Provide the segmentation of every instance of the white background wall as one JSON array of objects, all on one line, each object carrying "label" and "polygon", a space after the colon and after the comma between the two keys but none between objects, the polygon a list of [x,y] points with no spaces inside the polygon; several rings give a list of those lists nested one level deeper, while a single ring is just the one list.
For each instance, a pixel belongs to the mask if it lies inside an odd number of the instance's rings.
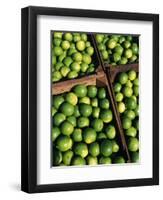
[{"label": "white background wall", "polygon": [[[31,195],[20,192],[20,151],[21,153],[20,144],[20,122],[21,118],[20,113],[20,96],[21,98],[20,89],[21,89],[20,52],[21,39],[20,34],[20,8],[30,5],[47,6],[60,7],[93,9],[123,11],[137,12],[158,13],[160,14],[160,36],[163,35],[163,26],[161,26],[162,19],[161,6],[161,0],[150,1],[144,0],[137,0],[133,1],[129,0],[118,0],[114,1],[102,0],[96,0],[90,1],[86,0],[72,0],[68,1],[64,0],[32,0],[26,1],[16,0],[18,1],[10,0],[1,1],[0,10],[0,137],[0,199],[36,199],[49,199],[63,200],[84,199],[98,199],[102,198],[109,199],[129,199],[135,200],[147,198],[150,199],[160,199],[163,194],[162,174],[160,171],[160,186],[149,187],[125,188],[113,189],[67,192],[37,194]],[[163,125],[161,125],[163,118],[162,109],[162,105],[160,105],[160,141],[163,139],[162,135]],[[160,87],[163,86],[163,79],[161,73],[163,77],[163,71],[160,61]],[[163,165],[163,160],[160,155],[160,170]],[[160,142],[160,154],[163,152],[163,147]],[[163,102],[163,95],[160,93],[160,102]],[[160,37],[160,45],[163,39]],[[161,48],[160,46],[160,59],[161,57]]]}]

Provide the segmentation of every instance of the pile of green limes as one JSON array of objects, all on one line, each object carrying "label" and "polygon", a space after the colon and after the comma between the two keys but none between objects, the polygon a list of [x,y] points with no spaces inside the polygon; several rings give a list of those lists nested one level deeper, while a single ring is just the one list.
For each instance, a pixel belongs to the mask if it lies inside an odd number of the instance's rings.
[{"label": "pile of green limes", "polygon": [[73,79],[79,76],[84,76],[82,75],[93,73],[95,70],[95,64],[93,61],[92,57],[94,53],[94,49],[91,43],[88,39],[88,35],[84,33],[69,33],[55,32],[53,33],[52,44],[52,82],[56,82],[65,79]]},{"label": "pile of green limes", "polygon": [[129,36],[119,35],[114,35],[100,34],[96,34],[95,38],[98,45],[98,48],[101,53],[103,60],[108,63],[112,65],[122,64],[126,64],[131,63],[138,62],[139,56],[139,50],[138,41],[138,37]]},{"label": "pile of green limes", "polygon": [[120,114],[122,122],[122,124],[125,134],[127,141],[128,148],[131,155],[131,158],[132,162],[138,162],[139,160],[139,83],[138,74],[133,70],[131,70],[126,73],[127,72],[123,72],[119,74],[116,81],[114,85],[115,98],[117,103],[118,110]]},{"label": "pile of green limes", "polygon": [[80,84],[72,88],[71,92],[64,93],[59,95],[53,96],[52,116],[53,124],[52,132],[53,152],[53,165],[58,166],[67,165],[65,166],[74,165],[92,165],[103,164],[118,163],[122,163],[126,162],[120,151],[120,147],[118,143],[116,130],[113,119],[113,115],[107,93],[106,88],[102,87],[97,87],[93,85],[87,86]]}]

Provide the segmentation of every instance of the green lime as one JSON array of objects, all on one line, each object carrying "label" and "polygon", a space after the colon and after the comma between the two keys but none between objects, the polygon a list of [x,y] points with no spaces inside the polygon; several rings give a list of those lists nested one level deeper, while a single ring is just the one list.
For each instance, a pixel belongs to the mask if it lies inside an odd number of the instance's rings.
[{"label": "green lime", "polygon": [[63,62],[68,68],[70,66],[73,61],[71,57],[66,57],[67,58],[64,58]]},{"label": "green lime", "polygon": [[58,110],[60,106],[64,101],[64,100],[63,96],[57,95],[59,96],[54,96],[53,99],[53,103],[54,107]]},{"label": "green lime", "polygon": [[80,157],[85,158],[88,154],[88,148],[86,144],[81,142],[80,143],[76,143],[75,147],[74,148],[74,153],[77,155],[82,156]]},{"label": "green lime", "polygon": [[136,113],[132,110],[126,110],[124,114],[125,114],[125,116],[132,120],[136,117],[135,114]]},{"label": "green lime", "polygon": [[66,77],[70,70],[69,67],[65,66],[61,67],[60,71],[63,77]]},{"label": "green lime", "polygon": [[128,82],[128,77],[127,73],[123,72],[119,75],[119,80],[120,84],[126,84],[127,80]]},{"label": "green lime", "polygon": [[103,126],[103,121],[100,119],[94,119],[91,123],[92,129],[93,127],[95,131],[98,132],[102,131],[104,124]]},{"label": "green lime", "polygon": [[103,39],[104,39],[104,35],[102,34],[96,34],[95,38],[96,38],[97,43],[102,43]]},{"label": "green lime", "polygon": [[108,48],[110,49],[114,49],[115,48],[117,43],[114,39],[110,39],[108,42]]},{"label": "green lime", "polygon": [[126,85],[123,89],[123,93],[125,97],[131,97],[133,93],[133,92],[132,88],[131,88],[127,86]]},{"label": "green lime", "polygon": [[98,107],[93,107],[92,110],[92,116],[93,118],[97,118],[98,120],[100,113],[100,108]]},{"label": "green lime", "polygon": [[85,142],[85,143],[89,144],[94,142],[96,139],[96,135],[97,137],[95,130],[91,128],[86,128],[83,132],[83,138]]},{"label": "green lime", "polygon": [[116,103],[117,102],[121,102],[123,99],[123,94],[120,92],[118,92],[115,96]]},{"label": "green lime", "polygon": [[53,38],[60,38],[61,40],[63,33],[61,32],[54,32],[53,36],[55,37]]},{"label": "green lime", "polygon": [[54,46],[60,46],[60,45],[62,41],[60,38],[54,38],[53,42],[54,44]]},{"label": "green lime", "polygon": [[62,77],[61,73],[58,71],[54,71],[52,75],[52,82],[56,82],[60,80]]},{"label": "green lime", "polygon": [[100,108],[105,109],[109,109],[110,104],[108,99],[104,98],[106,99],[101,99],[99,102],[99,104]]},{"label": "green lime", "polygon": [[59,126],[66,118],[64,114],[60,113],[56,113],[54,116],[54,124],[55,126]]},{"label": "green lime", "polygon": [[61,45],[62,49],[67,50],[70,48],[70,44],[69,41],[65,41],[67,40],[63,41],[62,41]]},{"label": "green lime", "polygon": [[77,41],[76,46],[77,50],[82,51],[84,51],[85,47],[85,42],[81,40],[79,41]]},{"label": "green lime", "polygon": [[52,56],[52,65],[55,65],[57,61],[56,58],[56,56]]},{"label": "green lime", "polygon": [[71,123],[75,128],[77,124],[77,122],[76,117],[74,116],[69,116],[68,118],[67,116],[67,121]]},{"label": "green lime", "polygon": [[93,98],[95,98],[97,94],[97,90],[96,86],[92,85],[90,86],[88,86],[87,89],[87,93],[88,97]]},{"label": "green lime", "polygon": [[81,39],[80,35],[74,35],[73,37],[73,41],[76,42],[80,41]]},{"label": "green lime", "polygon": [[90,144],[89,147],[89,154],[90,154],[94,157],[98,156],[100,153],[100,147],[98,143],[96,142],[94,142]]},{"label": "green lime", "polygon": [[66,102],[62,103],[62,105],[60,107],[61,112],[65,115],[68,116],[69,116],[73,115],[74,111],[74,106],[71,104],[67,102]]},{"label": "green lime", "polygon": [[129,59],[130,63],[132,63],[136,61],[137,57],[136,55],[131,55],[133,56]]},{"label": "green lime", "polygon": [[119,151],[119,146],[115,140],[113,140],[112,143],[112,149],[113,153],[115,153]]},{"label": "green lime", "polygon": [[59,150],[55,149],[53,151],[53,163],[55,166],[59,165],[62,161],[62,154]]},{"label": "green lime", "polygon": [[80,72],[78,71],[80,71],[80,64],[77,62],[73,62],[70,67],[72,71]]},{"label": "green lime", "polygon": [[87,40],[87,34],[85,33],[81,33],[81,39],[86,42]]},{"label": "green lime", "polygon": [[89,97],[82,97],[81,99],[80,97],[79,103],[82,103],[90,105],[91,101]]},{"label": "green lime", "polygon": [[87,47],[86,50],[87,54],[91,56],[92,56],[94,52],[94,48],[91,46],[89,47]]},{"label": "green lime", "polygon": [[128,72],[128,77],[131,81],[135,80],[135,79],[137,75],[135,71],[133,70],[132,70]]},{"label": "green lime", "polygon": [[91,115],[92,111],[92,107],[91,106],[87,104],[82,103],[80,104],[79,105],[79,110],[81,115],[85,117],[87,117]]},{"label": "green lime", "polygon": [[51,109],[52,117],[53,117],[57,111],[54,107],[53,105],[52,107],[52,111]]},{"label": "green lime", "polygon": [[82,60],[82,54],[79,52],[77,52],[73,54],[73,60],[77,62],[81,62]]},{"label": "green lime", "polygon": [[130,127],[130,128],[126,130],[125,134],[128,136],[135,137],[137,135],[137,131],[134,127]]},{"label": "green lime", "polygon": [[106,92],[105,88],[98,88],[98,94],[97,95],[99,99],[103,99],[106,98]]},{"label": "green lime", "polygon": [[102,155],[108,157],[106,156],[110,156],[112,153],[112,142],[110,140],[106,139],[102,141],[100,146],[100,150]]},{"label": "green lime", "polygon": [[131,110],[135,109],[137,105],[135,100],[131,97],[129,98],[127,98],[125,103],[127,108],[127,109]]},{"label": "green lime", "polygon": [[139,86],[139,79],[137,77],[133,82],[133,83],[135,86]]},{"label": "green lime", "polygon": [[57,71],[61,69],[61,67],[63,67],[64,66],[62,62],[57,62],[55,66],[55,70]]},{"label": "green lime", "polygon": [[122,55],[123,51],[123,47],[121,46],[116,46],[114,49],[114,50],[117,54]]},{"label": "green lime", "polygon": [[106,135],[104,134],[106,133],[101,132],[97,134],[97,140],[100,141],[104,139],[107,139]]},{"label": "green lime", "polygon": [[121,91],[122,85],[119,83],[115,83],[114,86],[114,92],[118,93],[119,92]]},{"label": "green lime", "polygon": [[52,141],[54,142],[56,139],[60,134],[61,133],[59,128],[57,127],[53,127],[52,130]]},{"label": "green lime", "polygon": [[134,86],[133,89],[135,96],[138,96],[139,94],[139,86]]},{"label": "green lime", "polygon": [[102,57],[105,61],[106,60],[109,58],[108,52],[105,50],[103,50],[101,51]]},{"label": "green lime", "polygon": [[125,38],[129,41],[132,41],[132,37],[133,36],[129,35]]},{"label": "green lime", "polygon": [[91,98],[91,103],[92,107],[98,107],[98,99],[97,98],[93,98],[92,100]]},{"label": "green lime", "polygon": [[119,164],[125,163],[125,159],[121,156],[117,156],[119,157],[115,157],[113,161],[114,163]]},{"label": "green lime", "polygon": [[139,116],[139,107],[138,104],[134,110],[136,116]]},{"label": "green lime", "polygon": [[75,165],[85,165],[86,163],[85,159],[80,156],[75,156],[74,158],[73,156],[72,163],[70,164]]},{"label": "green lime", "polygon": [[90,66],[86,63],[82,62],[80,66],[81,66],[81,72],[86,72],[89,67]]},{"label": "green lime", "polygon": [[66,165],[70,165],[71,163],[72,158],[74,154],[73,151],[69,150],[65,152],[64,151],[62,158],[64,164]]},{"label": "green lime", "polygon": [[117,110],[118,108],[119,113],[123,113],[124,112],[126,108],[124,103],[123,102],[119,102],[117,105]]},{"label": "green lime", "polygon": [[112,111],[108,109],[109,110],[101,110],[100,115],[101,120],[102,119],[104,123],[108,123],[112,121],[113,117]]},{"label": "green lime", "polygon": [[92,44],[88,41],[86,41],[85,45],[86,43],[86,47],[90,47],[91,45]]},{"label": "green lime", "polygon": [[84,85],[78,85],[73,88],[74,93],[78,96],[76,97],[82,98],[80,97],[85,97],[87,94],[87,87]]},{"label": "green lime", "polygon": [[99,44],[98,45],[98,49],[101,51],[106,50],[106,48],[105,44],[101,43]]},{"label": "green lime", "polygon": [[126,64],[127,64],[128,60],[126,57],[121,57],[120,61],[118,63],[123,65]]},{"label": "green lime", "polygon": [[134,152],[138,151],[139,147],[139,143],[138,139],[134,137],[130,137],[128,141],[128,147],[129,151]]},{"label": "green lime", "polygon": [[82,128],[90,126],[89,125],[89,119],[86,117],[79,117],[77,121],[77,124],[79,128]]},{"label": "green lime", "polygon": [[116,63],[121,60],[121,55],[118,53],[114,53],[113,55],[113,59],[115,63]]},{"label": "green lime", "polygon": [[120,36],[119,41],[120,45],[121,44],[125,41],[125,37],[124,36]]},{"label": "green lime", "polygon": [[71,33],[65,33],[64,35],[64,39],[70,42],[72,41],[73,37]]},{"label": "green lime", "polygon": [[88,54],[84,54],[82,57],[82,61],[87,64],[90,64],[92,60],[90,55]]},{"label": "green lime", "polygon": [[128,80],[125,85],[126,86],[132,88],[133,85],[131,81],[129,80]]},{"label": "green lime", "polygon": [[139,51],[139,49],[137,43],[133,43],[131,47],[133,54],[137,55]]},{"label": "green lime", "polygon": [[68,78],[70,79],[74,79],[74,78],[78,77],[78,73],[75,71],[70,71],[68,74]]},{"label": "green lime", "polygon": [[120,36],[118,35],[111,35],[111,37],[109,38],[116,40],[114,41],[118,42]]},{"label": "green lime", "polygon": [[55,47],[54,47],[53,51],[54,49],[54,54],[55,56],[59,56],[64,53],[63,52],[63,51],[61,47],[57,46]]},{"label": "green lime", "polygon": [[114,126],[112,125],[108,125],[105,129],[106,134],[109,139],[114,139],[116,135],[116,131]]},{"label": "green lime", "polygon": [[87,155],[86,161],[87,159],[87,164],[90,165],[97,165],[98,164],[98,160],[97,157],[94,157],[89,155],[88,157]]},{"label": "green lime", "polygon": [[60,128],[63,135],[67,135],[67,136],[71,135],[74,130],[74,128],[72,124],[73,123],[67,122],[69,121],[64,121],[61,125],[61,127]]},{"label": "green lime", "polygon": [[124,54],[127,59],[128,57],[128,59],[132,57],[133,53],[132,55],[132,50],[130,49],[126,49],[128,50],[125,50]]},{"label": "green lime", "polygon": [[82,140],[82,129],[76,128],[75,128],[73,133],[72,134],[72,138],[74,142],[81,142]]},{"label": "green lime", "polygon": [[80,116],[79,107],[76,105],[74,108],[74,114],[72,114],[76,117],[79,117]]},{"label": "green lime", "polygon": [[130,119],[126,117],[125,116],[122,120],[122,125],[123,129],[129,129],[131,127],[132,123],[131,119]]},{"label": "green lime", "polygon": [[128,40],[124,41],[123,45],[124,47],[124,48],[128,49],[131,45],[130,41],[126,41]]},{"label": "green lime", "polygon": [[135,163],[135,162],[139,162],[139,152],[132,152],[131,157],[131,161]]},{"label": "green lime", "polygon": [[78,98],[75,93],[71,92],[70,92],[66,94],[65,100],[69,103],[75,106],[77,104],[78,100]]},{"label": "green lime", "polygon": [[112,162],[110,157],[100,157],[99,162],[99,164],[111,164]]},{"label": "green lime", "polygon": [[58,137],[56,143],[56,147],[62,152],[64,152],[70,149],[71,149],[72,145],[72,139],[69,137],[65,135],[62,135]]}]

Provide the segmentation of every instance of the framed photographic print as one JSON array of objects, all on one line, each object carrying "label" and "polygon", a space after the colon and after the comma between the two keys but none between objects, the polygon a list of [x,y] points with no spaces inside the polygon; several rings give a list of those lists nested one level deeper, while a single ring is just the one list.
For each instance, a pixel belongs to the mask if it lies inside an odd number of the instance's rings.
[{"label": "framed photographic print", "polygon": [[22,172],[22,190],[29,193],[90,189],[154,185],[159,185],[159,16],[155,14],[132,13],[105,11],[39,7],[30,6],[22,9],[22,85],[22,154],[21,158]]}]

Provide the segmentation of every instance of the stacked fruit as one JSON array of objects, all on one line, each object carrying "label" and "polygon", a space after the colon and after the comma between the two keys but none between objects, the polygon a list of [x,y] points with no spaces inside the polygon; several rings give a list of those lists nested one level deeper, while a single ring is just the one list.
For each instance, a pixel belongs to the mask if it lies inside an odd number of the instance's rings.
[{"label": "stacked fruit", "polygon": [[138,38],[132,36],[114,35],[100,34],[96,34],[95,39],[96,37],[96,43],[97,41],[99,51],[101,52],[102,58],[104,61],[112,65],[122,64],[126,64],[131,63],[138,62],[139,49],[138,44]]},{"label": "stacked fruit", "polygon": [[128,73],[123,72],[119,74],[116,81],[114,85],[115,98],[117,103],[118,110],[120,114],[122,122],[122,124],[125,134],[127,141],[128,148],[131,154],[131,158],[132,162],[138,162],[139,158],[139,107],[139,83],[138,74],[133,70],[131,70],[127,72]]},{"label": "stacked fruit", "polygon": [[103,87],[98,88],[93,85],[87,86],[79,84],[75,86],[70,92],[55,96],[53,98],[52,116],[53,120],[52,136],[53,148],[53,166],[68,165],[94,165],[101,164],[120,163],[124,163],[125,159],[121,156],[120,152],[120,148],[117,140],[117,136],[116,129],[113,122],[113,115],[107,95],[106,89]]},{"label": "stacked fruit", "polygon": [[94,53],[94,49],[88,39],[88,35],[84,33],[68,33],[54,32],[52,42],[52,82],[56,82],[63,79],[72,79],[82,75],[89,74],[95,71],[95,66],[92,60],[92,57]]}]

